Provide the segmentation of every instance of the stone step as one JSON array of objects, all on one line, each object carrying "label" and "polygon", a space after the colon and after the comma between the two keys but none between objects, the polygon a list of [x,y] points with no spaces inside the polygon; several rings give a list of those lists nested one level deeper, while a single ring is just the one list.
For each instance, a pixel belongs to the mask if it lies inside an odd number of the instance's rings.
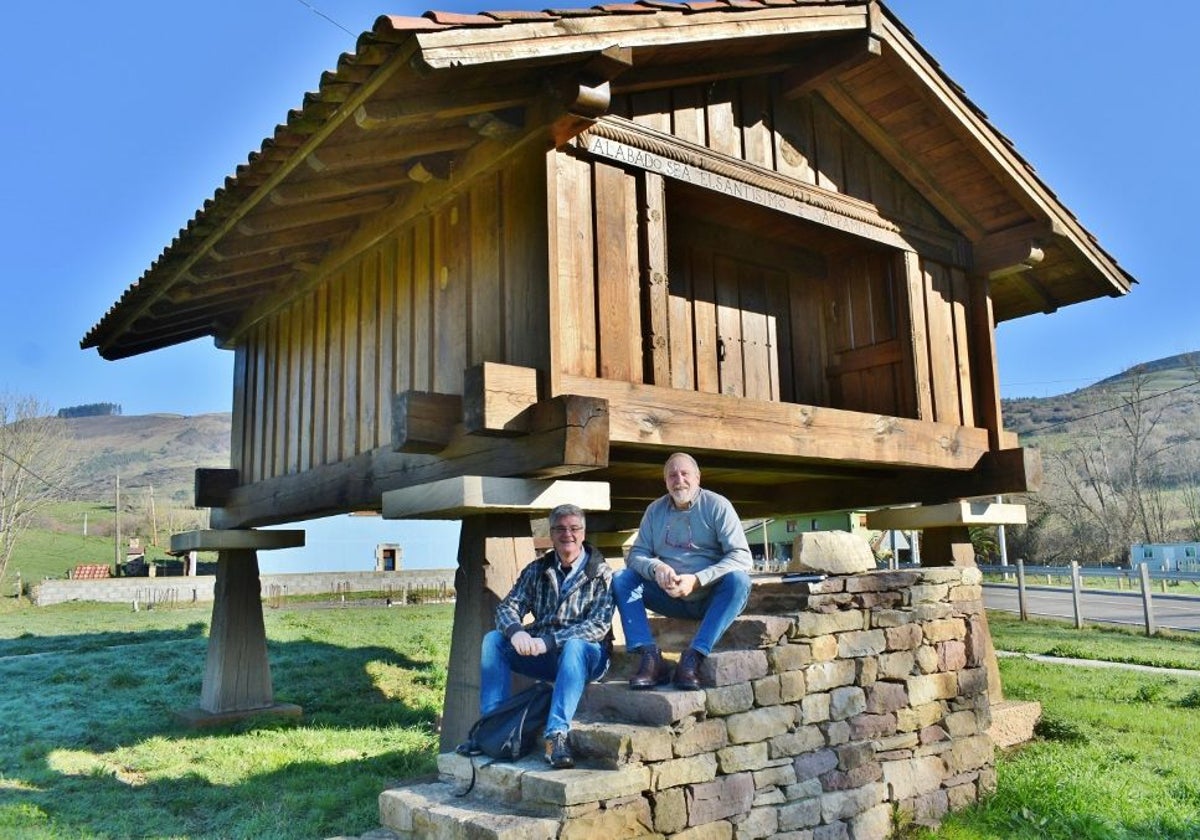
[{"label": "stone step", "polygon": [[453,785],[441,781],[386,790],[379,797],[380,818],[383,827],[408,840],[541,840],[558,836],[560,822],[557,818],[532,816],[499,806],[495,800],[473,792],[463,797],[457,796]]},{"label": "stone step", "polygon": [[[721,687],[764,677],[768,672],[768,656],[763,648],[734,650],[719,650],[705,657],[698,671],[701,688]],[[634,695],[653,695],[664,692],[677,690],[669,683],[655,689],[635,691],[628,689],[628,680],[637,671],[641,655],[635,652],[614,651],[612,663],[603,683],[590,685],[586,691],[592,691],[597,685],[620,686]],[[639,723],[672,723],[656,716],[649,718],[639,714],[631,718],[617,718]],[[679,656],[665,653],[664,658],[676,663]]]},{"label": "stone step", "polygon": [[536,753],[516,762],[498,762],[483,756],[470,758],[451,753],[438,755],[438,768],[441,779],[459,790],[465,790],[475,779],[472,794],[487,800],[503,803],[519,812],[555,817],[569,816],[571,807],[640,795],[650,785],[650,770],[639,763],[628,763],[608,769],[589,762],[585,754],[577,758],[577,767],[569,770],[554,770],[546,764],[542,755]]},{"label": "stone step", "polygon": [[611,838],[636,838],[664,840],[663,836],[653,832],[651,805],[640,793],[620,798],[561,807],[557,816],[538,816],[473,791],[458,797],[452,784],[440,782],[387,790],[380,797],[381,828],[375,832],[381,840],[510,840],[607,840]]},{"label": "stone step", "polygon": [[[760,648],[777,644],[786,635],[793,621],[785,616],[742,613],[731,625],[719,641],[714,652]],[[698,627],[698,622],[652,615],[648,618],[652,632],[660,649],[669,656],[681,652],[688,647]],[[625,650],[623,645],[618,649]]]}]

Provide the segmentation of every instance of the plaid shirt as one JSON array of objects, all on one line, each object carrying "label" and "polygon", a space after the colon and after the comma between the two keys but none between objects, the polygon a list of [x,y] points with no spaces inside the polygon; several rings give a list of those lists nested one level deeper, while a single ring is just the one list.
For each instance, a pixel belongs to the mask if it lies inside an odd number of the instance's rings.
[{"label": "plaid shirt", "polygon": [[[554,549],[523,568],[514,587],[498,606],[496,612],[496,626],[508,639],[521,630],[545,640],[548,652],[553,652],[562,642],[576,638],[610,644],[611,625],[615,604],[610,588],[612,572],[601,553],[585,542],[583,546],[584,555],[579,561],[587,564],[568,580],[565,591],[560,592],[558,575],[555,568],[560,564]],[[533,622],[527,627],[521,623],[526,614],[533,614]]]}]

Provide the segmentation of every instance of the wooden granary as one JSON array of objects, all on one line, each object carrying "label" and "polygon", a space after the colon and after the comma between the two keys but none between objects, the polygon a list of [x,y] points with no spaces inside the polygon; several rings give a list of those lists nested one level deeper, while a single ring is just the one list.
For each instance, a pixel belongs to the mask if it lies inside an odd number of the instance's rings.
[{"label": "wooden granary", "polygon": [[[191,536],[180,545],[221,548],[226,587],[241,593],[257,586],[254,527],[349,511],[463,519],[457,609],[444,742],[457,739],[477,699],[477,642],[494,602],[532,553],[530,519],[564,498],[588,505],[591,537],[633,528],[648,501],[661,493],[661,462],[676,449],[696,455],[707,485],[731,498],[743,516],[951,501],[1023,491],[1037,483],[1037,464],[1002,427],[993,335],[996,323],[1127,290],[1133,282],[882,3],[788,0],[641,1],[570,10],[381,18],[184,228],[81,342],[114,360],[204,336],[235,353],[231,469],[199,472],[196,497],[224,537]],[[229,655],[255,634],[252,603],[219,594],[217,609],[250,610],[212,645],[202,709],[216,715],[272,704],[265,654]],[[248,667],[265,672],[248,696],[220,687]],[[925,563],[954,560],[953,532],[942,550],[923,551]]]}]

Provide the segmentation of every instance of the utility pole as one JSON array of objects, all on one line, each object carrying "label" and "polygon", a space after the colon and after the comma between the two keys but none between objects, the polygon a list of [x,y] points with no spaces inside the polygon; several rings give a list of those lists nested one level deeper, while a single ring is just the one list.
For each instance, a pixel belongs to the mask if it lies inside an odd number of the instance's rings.
[{"label": "utility pole", "polygon": [[149,485],[149,492],[150,509],[152,521],[152,544],[157,547],[159,543],[158,544],[157,524],[153,485]]},{"label": "utility pole", "polygon": [[116,476],[115,489],[115,541],[114,550],[116,566],[119,568],[122,559],[121,554],[121,541],[120,492],[120,480],[119,472]]}]

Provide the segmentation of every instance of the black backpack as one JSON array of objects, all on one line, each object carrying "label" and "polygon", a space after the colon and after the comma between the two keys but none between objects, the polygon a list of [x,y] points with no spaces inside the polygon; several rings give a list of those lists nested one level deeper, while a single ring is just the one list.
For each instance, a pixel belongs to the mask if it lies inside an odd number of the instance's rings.
[{"label": "black backpack", "polygon": [[508,761],[515,761],[530,753],[537,743],[547,720],[553,691],[553,684],[538,681],[528,688],[512,696],[491,712],[479,718],[470,728],[468,739],[484,754],[494,759]]}]

